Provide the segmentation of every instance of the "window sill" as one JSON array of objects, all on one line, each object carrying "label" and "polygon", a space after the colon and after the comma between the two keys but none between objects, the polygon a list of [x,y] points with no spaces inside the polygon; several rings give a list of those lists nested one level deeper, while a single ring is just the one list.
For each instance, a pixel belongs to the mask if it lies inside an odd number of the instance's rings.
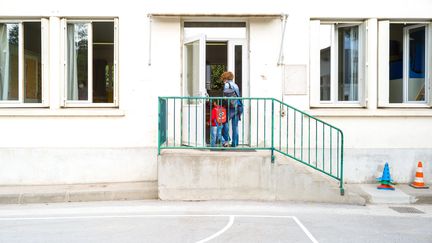
[{"label": "window sill", "polygon": [[120,110],[116,108],[85,108],[87,109],[82,108],[64,109],[65,108],[59,109],[53,109],[31,108],[5,108],[0,110],[0,117],[121,117],[125,116],[124,110]]},{"label": "window sill", "polygon": [[397,108],[387,109],[379,108],[374,110],[366,109],[315,109],[313,108],[306,112],[312,115],[318,117],[432,117],[432,109],[428,108],[419,109],[421,108],[415,108],[405,109]]},{"label": "window sill", "polygon": [[311,105],[312,110],[313,109],[328,108],[366,108],[362,105],[357,103],[342,103],[338,104],[330,103],[320,103],[322,104]]},{"label": "window sill", "polygon": [[379,107],[380,109],[383,108],[429,108],[431,107],[427,104],[423,103],[393,103],[391,104],[386,104]]}]

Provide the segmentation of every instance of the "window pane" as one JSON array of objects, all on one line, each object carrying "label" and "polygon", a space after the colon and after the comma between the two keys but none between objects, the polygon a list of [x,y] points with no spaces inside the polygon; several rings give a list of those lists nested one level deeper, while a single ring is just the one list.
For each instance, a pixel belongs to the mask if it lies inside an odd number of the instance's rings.
[{"label": "window pane", "polygon": [[403,34],[404,24],[390,24],[390,32],[389,55],[389,103],[403,103],[403,55],[404,57],[403,48]]},{"label": "window pane", "polygon": [[67,63],[68,67],[67,74],[68,79],[67,88],[67,100],[88,100],[88,25],[84,23],[78,23],[74,24],[67,24]]},{"label": "window pane", "polygon": [[93,23],[93,102],[98,103],[113,103],[114,67],[114,22],[100,22],[98,23]]},{"label": "window pane", "polygon": [[338,28],[338,101],[358,101],[358,70],[359,66],[358,64],[359,58],[358,54],[359,44],[359,26],[353,26],[349,27],[342,27]]},{"label": "window pane", "polygon": [[219,79],[222,73],[227,70],[227,58],[228,46],[227,42],[206,42],[206,86],[207,92],[210,97],[218,97],[223,96],[223,81]]},{"label": "window pane", "polygon": [[18,100],[18,64],[19,24],[0,24],[0,100]]},{"label": "window pane", "polygon": [[331,42],[332,30],[331,25],[321,25],[320,28],[320,101],[330,101],[331,97],[331,85],[330,87],[331,81]]},{"label": "window pane", "polygon": [[42,86],[41,77],[41,22],[27,22],[23,24],[24,28],[24,94],[24,103],[41,103],[41,84]]},{"label": "window pane", "polygon": [[186,96],[199,96],[199,61],[199,41],[195,41],[190,43],[185,44],[186,64],[186,73],[185,71],[186,79]]},{"label": "window pane", "polygon": [[409,56],[408,76],[409,74],[408,83],[408,101],[425,101],[425,27],[423,26],[418,28],[412,29],[409,30]]},{"label": "window pane", "polygon": [[241,95],[242,93],[242,46],[240,45],[236,45],[235,48],[235,71],[234,75],[235,79],[235,83],[238,85],[240,92]]}]

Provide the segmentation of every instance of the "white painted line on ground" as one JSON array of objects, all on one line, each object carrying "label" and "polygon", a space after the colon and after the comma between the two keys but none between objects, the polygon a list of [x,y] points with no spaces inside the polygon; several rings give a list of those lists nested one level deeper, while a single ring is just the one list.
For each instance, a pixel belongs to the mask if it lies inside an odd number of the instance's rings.
[{"label": "white painted line on ground", "polygon": [[221,214],[209,215],[205,214],[201,215],[197,214],[188,215],[184,214],[172,214],[174,215],[164,214],[153,215],[151,214],[139,214],[137,215],[98,215],[76,216],[59,216],[37,217],[14,217],[0,218],[0,221],[8,221],[31,220],[53,220],[76,219],[95,219],[118,218],[135,218],[158,217],[228,217],[232,216],[237,217],[241,217],[264,218],[293,218],[293,216],[275,215],[229,215]]},{"label": "white painted line on ground", "polygon": [[143,215],[99,215],[77,216],[62,216],[40,217],[16,217],[0,218],[0,221],[9,221],[32,220],[58,220],[81,219],[96,219],[119,218],[138,218],[167,217],[165,218],[174,217],[229,217],[229,221],[227,225],[222,229],[211,236],[197,242],[197,243],[201,243],[206,242],[217,237],[223,233],[231,227],[234,221],[234,217],[242,218],[240,217],[259,218],[290,218],[294,220],[307,236],[313,243],[319,243],[303,224],[302,224],[298,218],[294,216],[278,215],[232,215],[218,214],[212,215],[202,214],[204,215],[194,214],[190,215],[184,214],[167,214],[157,215],[145,214]]},{"label": "white painted line on ground", "polygon": [[227,225],[222,229],[214,234],[202,240],[196,242],[199,243],[203,243],[211,240],[217,237],[222,234],[232,226],[234,221],[234,216],[232,215],[230,216],[229,217],[229,221]]},{"label": "white painted line on ground", "polygon": [[318,243],[318,242],[314,237],[307,229],[300,221],[297,217],[293,216],[292,217],[294,220],[305,233],[313,243]]}]

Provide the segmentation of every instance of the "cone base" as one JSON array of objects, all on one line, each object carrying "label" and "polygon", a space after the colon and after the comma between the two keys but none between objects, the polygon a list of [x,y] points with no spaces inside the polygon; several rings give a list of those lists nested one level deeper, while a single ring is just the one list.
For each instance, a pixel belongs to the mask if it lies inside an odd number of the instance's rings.
[{"label": "cone base", "polygon": [[427,189],[430,187],[426,186],[417,186],[411,183],[410,186],[417,189]]},{"label": "cone base", "polygon": [[377,189],[384,190],[395,190],[395,188],[389,185],[383,184],[379,186],[378,185]]},{"label": "cone base", "polygon": [[395,184],[390,181],[380,181],[378,182],[382,185],[392,185]]}]

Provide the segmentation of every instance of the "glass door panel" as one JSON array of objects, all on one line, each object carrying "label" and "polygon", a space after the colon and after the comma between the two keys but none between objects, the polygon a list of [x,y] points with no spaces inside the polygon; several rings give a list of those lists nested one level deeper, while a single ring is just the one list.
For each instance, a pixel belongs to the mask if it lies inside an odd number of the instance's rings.
[{"label": "glass door panel", "polygon": [[[183,49],[184,51],[184,73],[183,71],[184,96],[193,97],[201,97],[206,95],[205,88],[205,36],[199,36],[185,41]],[[205,100],[192,98],[182,102],[182,135],[182,144],[187,146],[202,147],[206,146],[205,142]]]}]

